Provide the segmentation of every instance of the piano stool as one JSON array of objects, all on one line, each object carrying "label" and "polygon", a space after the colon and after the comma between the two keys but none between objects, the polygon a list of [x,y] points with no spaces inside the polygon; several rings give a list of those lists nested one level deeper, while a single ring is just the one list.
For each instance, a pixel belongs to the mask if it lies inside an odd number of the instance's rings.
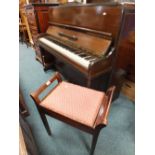
[{"label": "piano stool", "polygon": [[[31,93],[31,96],[35,103],[41,118],[46,129],[49,135],[51,135],[51,131],[48,124],[45,114],[47,114],[72,126],[76,128],[80,129],[93,135],[92,143],[91,146],[90,155],[93,155],[98,137],[101,129],[107,125],[108,121],[107,121],[111,104],[113,95],[115,88],[115,86],[110,87],[107,91],[106,93],[77,85],[63,81],[62,81],[60,73],[56,72],[56,73],[52,78],[42,85],[35,91]],[[39,97],[40,94],[54,82],[55,81],[57,81],[57,83],[52,90],[50,90],[41,100]]]}]

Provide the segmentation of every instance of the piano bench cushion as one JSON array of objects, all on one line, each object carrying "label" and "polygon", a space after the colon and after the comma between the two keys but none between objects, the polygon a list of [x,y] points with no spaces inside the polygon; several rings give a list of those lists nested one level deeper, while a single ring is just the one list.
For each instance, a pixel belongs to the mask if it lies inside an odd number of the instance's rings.
[{"label": "piano bench cushion", "polygon": [[57,87],[40,103],[40,106],[44,108],[57,113],[70,119],[88,126],[93,128],[97,117],[100,110],[101,105],[103,105],[103,100],[105,96],[105,93],[80,86],[66,82],[62,81],[64,82],[59,83]]}]

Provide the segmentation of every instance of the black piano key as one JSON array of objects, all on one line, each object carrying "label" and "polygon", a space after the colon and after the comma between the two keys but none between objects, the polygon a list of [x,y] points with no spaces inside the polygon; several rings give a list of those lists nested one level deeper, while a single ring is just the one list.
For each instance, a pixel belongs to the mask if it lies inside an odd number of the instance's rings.
[{"label": "black piano key", "polygon": [[96,58],[92,59],[88,60],[91,62],[92,62],[96,60]]},{"label": "black piano key", "polygon": [[78,49],[75,49],[71,50],[72,52],[77,54],[81,52],[82,51],[76,50]]},{"label": "black piano key", "polygon": [[76,54],[79,56],[82,54],[81,50],[80,52],[79,50]]},{"label": "black piano key", "polygon": [[77,49],[72,47],[68,46],[66,42],[66,45],[64,41],[64,43],[57,41],[54,37],[53,39],[50,37],[46,37],[47,39],[55,43],[68,50],[74,53],[80,57],[91,62],[96,60],[96,56],[95,56],[91,54],[85,49],[82,47],[78,47]]},{"label": "black piano key", "polygon": [[82,53],[78,54],[80,56],[82,56],[86,53],[80,52]]},{"label": "black piano key", "polygon": [[85,53],[80,55],[82,58],[86,58],[84,57],[89,56]]},{"label": "black piano key", "polygon": [[88,55],[84,58],[87,59],[93,57],[89,55]]},{"label": "black piano key", "polygon": [[91,56],[87,58],[84,59],[89,60],[90,60],[94,58],[95,57]]}]

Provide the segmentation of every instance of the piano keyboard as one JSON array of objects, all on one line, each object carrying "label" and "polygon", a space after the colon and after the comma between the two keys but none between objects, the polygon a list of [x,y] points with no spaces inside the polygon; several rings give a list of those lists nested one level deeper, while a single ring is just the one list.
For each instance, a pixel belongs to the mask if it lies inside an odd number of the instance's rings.
[{"label": "piano keyboard", "polygon": [[86,69],[88,69],[91,62],[95,61],[98,58],[94,58],[94,57],[87,54],[83,52],[81,52],[75,51],[69,48],[70,47],[61,46],[55,43],[55,42],[42,37],[43,38],[39,38],[39,41],[42,43],[55,50],[59,53],[63,55],[64,56],[65,56],[79,65],[85,68]]}]

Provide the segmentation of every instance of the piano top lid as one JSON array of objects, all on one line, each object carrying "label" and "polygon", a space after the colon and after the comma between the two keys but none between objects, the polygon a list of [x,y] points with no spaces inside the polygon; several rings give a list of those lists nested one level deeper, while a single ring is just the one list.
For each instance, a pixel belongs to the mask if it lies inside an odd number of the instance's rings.
[{"label": "piano top lid", "polygon": [[80,47],[87,50],[85,51],[88,52],[92,54],[97,56],[101,56],[105,55],[105,54],[108,50],[110,46],[112,41],[109,39],[102,38],[100,37],[94,36],[90,34],[85,33],[76,31],[74,30],[66,29],[61,27],[53,26],[49,26],[46,32],[46,34],[47,34],[54,37],[59,39],[62,43],[63,41],[66,42],[66,41],[68,42],[74,46],[74,44],[76,48],[78,46],[80,51]]},{"label": "piano top lid", "polygon": [[101,3],[99,4],[95,4],[75,5],[70,5],[51,7],[49,9],[49,22],[52,26],[54,22],[55,23],[58,25],[64,25],[65,28],[66,26],[70,27],[82,29],[86,29],[92,31],[92,30],[105,33],[105,37],[107,33],[108,34],[112,34],[113,41],[114,45],[115,43],[118,39],[118,33],[119,35],[122,19],[123,11],[123,7],[121,4],[115,3]]},{"label": "piano top lid", "polygon": [[[118,2],[113,2],[115,1],[111,2],[107,1],[108,2],[101,2],[89,3],[83,4],[85,3],[72,2],[74,3],[70,2],[72,3],[63,3],[65,4],[58,3],[60,4],[59,7],[75,7],[79,6],[83,7],[88,6],[96,6],[100,5],[109,6],[113,6],[122,5],[122,3]],[[54,7],[56,6],[51,6]]]}]

